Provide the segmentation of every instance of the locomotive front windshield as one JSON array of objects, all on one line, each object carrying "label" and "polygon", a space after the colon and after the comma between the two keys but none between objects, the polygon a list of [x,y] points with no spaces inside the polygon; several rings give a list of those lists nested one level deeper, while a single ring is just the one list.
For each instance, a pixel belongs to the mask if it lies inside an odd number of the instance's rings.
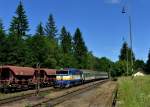
[{"label": "locomotive front windshield", "polygon": [[68,71],[60,70],[62,71],[58,71],[55,73],[62,75],[67,75],[68,73]]}]

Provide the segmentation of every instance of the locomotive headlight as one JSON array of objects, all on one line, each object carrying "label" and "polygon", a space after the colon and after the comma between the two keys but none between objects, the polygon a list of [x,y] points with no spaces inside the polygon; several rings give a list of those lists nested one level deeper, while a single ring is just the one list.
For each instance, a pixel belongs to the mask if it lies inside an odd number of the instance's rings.
[{"label": "locomotive headlight", "polygon": [[61,76],[56,76],[57,81],[58,80],[61,80]]}]

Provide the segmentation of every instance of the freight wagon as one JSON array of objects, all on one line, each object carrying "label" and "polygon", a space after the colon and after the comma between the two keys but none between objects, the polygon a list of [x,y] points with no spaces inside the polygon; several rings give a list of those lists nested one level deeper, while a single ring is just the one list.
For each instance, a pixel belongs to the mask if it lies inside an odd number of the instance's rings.
[{"label": "freight wagon", "polygon": [[3,90],[5,92],[12,91],[18,89],[27,89],[30,84],[32,84],[33,80],[34,82],[35,77],[34,72],[36,71],[32,68],[28,67],[24,67],[10,66],[1,66],[0,69],[0,86],[1,90]]},{"label": "freight wagon", "polygon": [[38,70],[33,68],[27,67],[10,66],[1,66],[0,69],[0,90],[4,92],[8,92],[18,90],[32,89],[36,87],[38,82],[42,88],[43,87],[52,86],[54,81],[56,77],[56,70],[54,69],[48,69],[42,68]]},{"label": "freight wagon", "polygon": [[[39,75],[40,85],[42,87],[52,86],[54,81],[56,77],[56,69],[51,69],[41,68],[40,71]],[[36,74],[38,71],[39,70],[36,70]],[[39,77],[37,76],[36,76],[37,78]],[[37,73],[36,75],[38,75]]]}]

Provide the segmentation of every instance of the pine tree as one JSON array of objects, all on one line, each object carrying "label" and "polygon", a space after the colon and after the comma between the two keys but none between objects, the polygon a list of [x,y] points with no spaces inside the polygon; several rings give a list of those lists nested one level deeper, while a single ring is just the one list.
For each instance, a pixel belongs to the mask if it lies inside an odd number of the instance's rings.
[{"label": "pine tree", "polygon": [[25,39],[23,39],[24,35],[25,37],[28,30],[29,30],[28,27],[29,27],[28,24],[27,15],[26,17],[24,7],[22,2],[20,1],[18,6],[16,10],[16,16],[14,16],[11,22],[11,24],[9,30],[9,35],[7,39],[6,46],[7,44],[6,56],[7,54],[6,63],[8,64],[15,65],[19,65],[24,66],[28,63],[28,59],[30,55],[28,51],[28,49]]},{"label": "pine tree", "polygon": [[2,20],[0,18],[0,32],[4,32],[4,28]]},{"label": "pine tree", "polygon": [[73,47],[72,37],[70,31],[69,33],[68,31],[67,36],[66,42],[67,41],[66,43],[67,47],[66,46],[68,53],[72,53],[73,49],[72,51]]},{"label": "pine tree", "polygon": [[131,61],[131,54],[132,52],[132,59],[134,62],[135,58],[133,51],[131,52],[131,49],[129,48],[127,43],[125,42],[124,42],[120,52],[119,60],[122,61],[128,61],[126,60]]},{"label": "pine tree", "polygon": [[74,42],[73,45],[74,43],[74,54],[76,59],[77,59],[79,69],[80,68],[86,68],[87,64],[85,63],[87,63],[86,59],[87,57],[87,53],[88,51],[86,45],[85,47],[85,43],[82,37],[82,35],[79,28],[77,28],[73,38]]},{"label": "pine tree", "polygon": [[[133,64],[134,64],[135,58],[133,51],[132,52],[131,48],[129,48],[127,43],[125,42],[124,42],[121,49],[118,64],[117,62],[118,65],[116,66],[120,65],[119,66],[121,65],[123,68],[127,68],[124,70],[121,71],[123,72],[119,72],[124,75],[129,75],[133,73],[132,71],[132,67],[135,65],[132,66],[131,62],[132,63],[133,60]],[[131,53],[132,55],[132,61],[131,60]],[[128,68],[128,73],[127,71]]]},{"label": "pine tree", "polygon": [[128,55],[127,51],[128,53],[128,44],[125,42],[124,42],[122,47],[121,50],[119,58],[119,60],[125,60],[126,61],[128,57],[127,53]]},{"label": "pine tree", "polygon": [[49,39],[56,39],[57,33],[58,31],[56,26],[55,23],[54,19],[52,14],[50,14],[48,18],[48,23],[47,21],[45,29],[46,35],[47,35]]},{"label": "pine tree", "polygon": [[[48,18],[48,20],[46,24],[46,26],[44,30],[45,30],[45,33],[49,40],[50,44],[50,53],[49,57],[47,61],[48,64],[49,61],[48,60],[52,61],[56,63],[58,69],[60,67],[61,63],[60,58],[62,57],[60,47],[58,43],[57,33],[58,31],[56,26],[55,23],[54,19],[52,14],[50,14]],[[51,66],[55,66],[54,65],[56,64],[53,65]],[[54,60],[49,60],[52,59]]]},{"label": "pine tree", "polygon": [[61,42],[60,40],[62,51],[63,49],[63,53],[71,53],[72,49],[72,38],[69,32],[67,32],[65,27],[63,25],[61,32],[60,38]]},{"label": "pine tree", "polygon": [[0,64],[4,64],[5,62],[6,55],[5,52],[6,46],[5,48],[6,44],[6,39],[5,34],[6,36],[3,25],[1,18],[0,20]]},{"label": "pine tree", "polygon": [[36,35],[44,35],[44,31],[41,21],[40,23],[37,27]]},{"label": "pine tree", "polygon": [[128,55],[129,61],[131,61],[131,53],[132,55],[132,59],[134,64],[136,58],[135,57],[135,56],[132,50],[131,49],[130,47],[128,50],[129,55],[128,53],[129,57]]},{"label": "pine tree", "polygon": [[21,38],[24,36],[26,36],[26,34],[29,29],[29,27],[27,17],[25,14],[26,13],[24,9],[23,2],[22,4],[21,0],[16,10],[16,16],[13,17],[10,27],[9,31],[10,35],[13,35],[18,37]]},{"label": "pine tree", "polygon": [[61,67],[66,68],[66,67],[71,68],[76,66],[76,60],[74,56],[73,57],[73,52],[72,47],[73,47],[72,43],[72,39],[71,34],[67,31],[65,27],[63,26],[61,30],[60,39],[60,44],[63,57],[61,57]]},{"label": "pine tree", "polygon": [[1,19],[0,20],[0,36],[3,37],[5,36],[5,33],[3,23]]},{"label": "pine tree", "polygon": [[49,52],[49,44],[48,44],[45,36],[44,35],[44,31],[42,25],[42,23],[40,23],[37,27],[37,29],[35,34],[30,41],[29,45],[32,51],[32,53],[34,57],[33,61],[33,65],[36,65],[36,63],[40,63],[42,67],[45,67],[45,61],[47,60]]}]

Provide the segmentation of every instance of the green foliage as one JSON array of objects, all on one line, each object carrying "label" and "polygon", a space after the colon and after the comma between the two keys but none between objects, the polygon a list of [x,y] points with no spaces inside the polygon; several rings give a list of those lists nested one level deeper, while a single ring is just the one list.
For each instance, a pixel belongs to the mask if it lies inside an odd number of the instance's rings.
[{"label": "green foliage", "polygon": [[126,54],[128,54],[128,44],[125,42],[124,42],[120,52],[119,60],[126,60],[130,57]]},{"label": "green foliage", "polygon": [[93,52],[88,52],[87,55],[87,69],[96,70],[98,70],[98,66],[96,69],[96,63],[99,67],[99,62],[96,62],[96,58],[95,57],[92,53]]},{"label": "green foliage", "polygon": [[58,31],[56,26],[55,23],[54,19],[52,14],[50,14],[48,18],[48,22],[46,24],[45,31],[47,36],[51,39],[56,39],[57,34],[57,30]]},{"label": "green foliage", "polygon": [[126,75],[127,72],[125,71],[127,71],[126,66],[127,65],[126,61],[117,61],[113,66],[113,68],[111,74],[113,77],[117,76]]},{"label": "green foliage", "polygon": [[144,70],[145,68],[145,64],[143,60],[139,60],[137,59],[134,63],[134,68],[135,70],[142,69]]},{"label": "green foliage", "polygon": [[61,30],[60,39],[60,44],[62,53],[61,56],[62,54],[61,63],[61,67],[63,68],[70,67],[71,68],[76,67],[76,65],[77,63],[75,58],[73,54],[73,49],[72,38],[71,34],[67,31],[65,27],[63,26]]},{"label": "green foliage", "polygon": [[44,35],[44,31],[41,21],[40,23],[37,27],[36,35],[42,35],[40,36]]},{"label": "green foliage", "polygon": [[76,61],[75,57],[71,54],[68,54],[64,53],[61,59],[61,68],[72,68],[76,67],[77,62]]},{"label": "green foliage", "polygon": [[4,64],[2,63],[5,62],[5,52],[6,46],[5,48],[6,44],[6,37],[4,36],[6,36],[3,25],[2,20],[0,20],[0,64]]},{"label": "green foliage", "polygon": [[40,23],[37,27],[36,33],[29,42],[31,43],[29,43],[30,47],[31,51],[32,49],[32,53],[34,57],[34,62],[35,60],[34,64],[35,66],[37,62],[39,62],[43,65],[41,66],[44,66],[44,63],[48,56],[49,50],[49,48],[47,44],[46,37],[44,36],[42,24]]},{"label": "green foliage", "polygon": [[63,53],[69,53],[67,54],[72,53],[72,38],[69,32],[67,32],[65,27],[63,25],[60,36],[60,40],[61,46]]},{"label": "green foliage", "polygon": [[99,67],[100,71],[104,71],[108,72],[110,69],[110,68],[113,64],[113,62],[109,59],[105,57],[103,57],[99,59]]},{"label": "green foliage", "polygon": [[13,17],[10,27],[9,31],[10,35],[14,35],[18,37],[19,38],[21,38],[26,35],[26,33],[29,29],[28,30],[29,27],[27,17],[25,14],[24,6],[23,5],[21,1],[20,2],[16,10],[16,16]]},{"label": "green foliage", "polygon": [[[129,45],[125,42],[124,42],[120,51],[119,61],[116,62],[113,66],[112,72],[112,76],[117,76],[126,75],[130,75],[134,72],[130,72],[132,71],[131,68],[132,70],[131,63],[131,53],[132,55],[132,59],[134,64],[137,64],[137,62],[135,62],[135,58],[134,54],[128,46]],[[137,65],[132,66],[135,68],[136,68]]]},{"label": "green foliage", "polygon": [[85,47],[85,43],[82,37],[82,35],[79,28],[77,28],[73,38],[74,42],[73,44],[74,46],[74,54],[77,60],[78,66],[78,68],[86,68],[87,64],[86,66],[87,60],[87,53],[88,51],[86,45]]},{"label": "green foliage", "polygon": [[46,63],[47,67],[52,68],[59,68],[60,64],[61,54],[62,54],[60,50],[60,48],[55,40],[53,39],[46,38],[48,49],[48,56],[45,63]]},{"label": "green foliage", "polygon": [[23,38],[24,35],[25,37],[27,30],[28,32],[28,26],[27,15],[26,17],[25,12],[22,2],[20,2],[16,10],[16,16],[13,17],[10,27],[9,32],[9,34],[7,38],[6,43],[4,49],[5,47],[5,52],[3,52],[5,55],[5,60],[4,64],[19,65],[23,66],[27,65],[31,65],[29,64],[30,56],[31,56],[29,50],[28,46],[27,46],[26,42]]},{"label": "green foliage", "polygon": [[50,14],[48,18],[48,20],[46,24],[46,26],[44,30],[45,30],[45,33],[48,39],[47,40],[48,45],[49,49],[48,57],[47,58],[45,62],[45,63],[48,67],[55,68],[60,68],[61,64],[62,53],[60,47],[58,43],[57,34],[58,31],[56,25],[55,26],[55,21],[52,14]]},{"label": "green foliage", "polygon": [[4,28],[2,20],[0,18],[0,33],[4,33]]},{"label": "green foliage", "polygon": [[131,52],[132,54],[132,58],[134,62],[135,58],[133,51],[132,53],[130,48],[129,48],[127,43],[125,42],[124,42],[120,52],[119,60],[123,61],[127,61],[127,59],[130,63],[131,61]]},{"label": "green foliage", "polygon": [[27,62],[28,64],[28,60],[30,60],[28,56],[29,55],[28,51],[29,53],[29,49],[28,49],[24,40],[16,38],[16,37],[10,35],[7,39],[6,43],[7,43],[6,45],[7,47],[5,52],[6,58],[5,64],[17,65],[21,65],[22,66],[26,65]]}]

